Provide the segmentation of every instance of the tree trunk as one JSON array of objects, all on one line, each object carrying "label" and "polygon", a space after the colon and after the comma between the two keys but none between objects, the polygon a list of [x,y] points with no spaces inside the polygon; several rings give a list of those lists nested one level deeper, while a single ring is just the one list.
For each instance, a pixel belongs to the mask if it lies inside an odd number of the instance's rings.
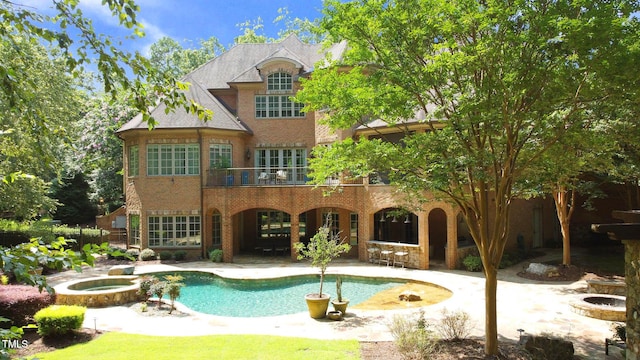
[{"label": "tree trunk", "polygon": [[498,355],[498,342],[497,319],[497,268],[489,269],[485,269],[485,355]]},{"label": "tree trunk", "polygon": [[561,227],[561,232],[563,240],[563,252],[562,265],[571,265],[570,233],[570,222],[575,206],[576,191],[568,189],[565,185],[557,185],[556,191],[553,192],[553,196],[556,209],[556,213]]},{"label": "tree trunk", "polygon": [[561,232],[563,239],[563,251],[562,264],[567,266],[571,264],[571,260],[570,237],[570,225],[568,219],[565,218],[561,219],[560,224],[561,228]]}]

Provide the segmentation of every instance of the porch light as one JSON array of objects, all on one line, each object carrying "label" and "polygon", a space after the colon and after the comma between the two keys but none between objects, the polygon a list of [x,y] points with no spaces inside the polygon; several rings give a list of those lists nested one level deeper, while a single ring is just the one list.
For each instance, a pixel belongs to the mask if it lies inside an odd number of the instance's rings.
[{"label": "porch light", "polygon": [[384,212],[382,212],[380,216],[380,218],[379,222],[383,223],[387,220],[385,220]]},{"label": "porch light", "polygon": [[405,218],[404,223],[407,224],[411,223],[410,218],[409,220],[409,215],[406,215]]}]

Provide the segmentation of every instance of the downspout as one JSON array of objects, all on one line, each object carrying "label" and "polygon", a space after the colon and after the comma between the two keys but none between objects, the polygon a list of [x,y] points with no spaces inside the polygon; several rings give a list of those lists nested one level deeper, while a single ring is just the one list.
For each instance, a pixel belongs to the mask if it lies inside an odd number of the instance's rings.
[{"label": "downspout", "polygon": [[204,169],[204,158],[202,150],[203,146],[202,135],[200,129],[197,129],[199,147],[201,152],[200,157],[200,169],[201,173],[200,190],[200,197],[201,229],[201,255],[202,259],[205,259],[205,226],[206,220],[204,202],[204,184],[207,178],[207,175]]}]

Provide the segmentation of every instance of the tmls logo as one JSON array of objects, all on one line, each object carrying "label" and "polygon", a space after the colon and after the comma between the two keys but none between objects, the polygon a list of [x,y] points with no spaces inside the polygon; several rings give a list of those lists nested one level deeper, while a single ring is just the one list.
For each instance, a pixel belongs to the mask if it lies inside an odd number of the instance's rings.
[{"label": "tmls logo", "polygon": [[2,339],[2,346],[7,349],[19,349],[24,348],[28,346],[28,341],[26,340],[21,340],[13,339],[15,340]]}]

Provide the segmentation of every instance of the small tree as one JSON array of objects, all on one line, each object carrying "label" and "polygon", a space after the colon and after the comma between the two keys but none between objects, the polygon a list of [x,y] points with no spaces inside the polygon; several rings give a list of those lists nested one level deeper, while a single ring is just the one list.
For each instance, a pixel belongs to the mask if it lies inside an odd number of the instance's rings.
[{"label": "small tree", "polygon": [[341,241],[338,233],[331,233],[331,222],[328,216],[324,226],[320,227],[317,232],[306,245],[299,242],[294,244],[294,248],[298,254],[298,261],[306,258],[311,260],[311,266],[320,268],[320,287],[318,296],[322,298],[322,292],[325,272],[330,262],[341,254],[347,252],[351,249],[350,245]]},{"label": "small tree", "polygon": [[169,311],[170,315],[175,307],[175,301],[180,295],[180,290],[185,284],[181,282],[183,279],[183,277],[179,275],[166,275],[165,278],[167,281],[165,288],[165,292],[169,295],[171,301],[171,305]]},{"label": "small tree", "polygon": [[160,308],[162,304],[162,298],[165,292],[166,284],[166,282],[162,281],[157,281],[152,284],[149,291],[151,295],[152,294],[158,297],[157,303],[157,307]]}]

